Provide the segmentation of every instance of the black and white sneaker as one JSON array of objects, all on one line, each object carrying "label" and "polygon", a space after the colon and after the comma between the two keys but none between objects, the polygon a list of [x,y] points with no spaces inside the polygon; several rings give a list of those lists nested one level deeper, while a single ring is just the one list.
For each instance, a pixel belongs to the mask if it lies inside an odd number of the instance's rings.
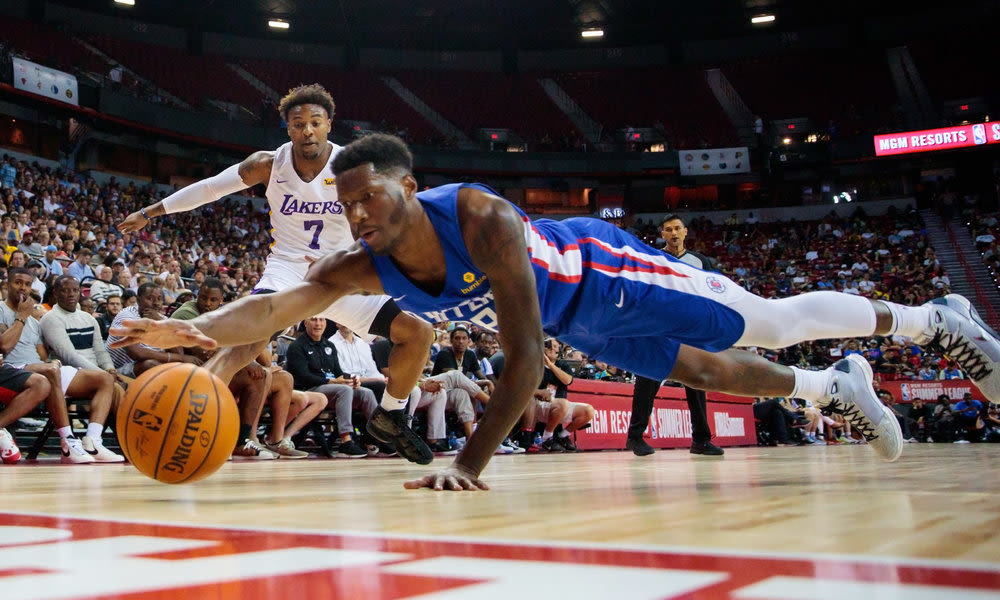
[{"label": "black and white sneaker", "polygon": [[366,458],[368,455],[368,451],[352,439],[348,439],[347,441],[341,442],[335,455],[333,456],[336,458]]},{"label": "black and white sneaker", "polygon": [[879,456],[886,461],[895,461],[902,452],[903,436],[899,425],[891,410],[882,403],[875,393],[872,385],[873,373],[867,361],[859,355],[853,354],[834,364],[827,398],[817,404],[821,407],[842,414],[855,430],[861,433]]},{"label": "black and white sneaker", "polygon": [[412,462],[419,464],[428,464],[433,460],[434,454],[425,442],[409,427],[409,416],[404,409],[389,411],[379,406],[372,415],[367,424],[367,432],[380,441],[392,445],[400,455]]},{"label": "black and white sneaker", "polygon": [[942,298],[936,298],[928,303],[933,311],[932,321],[922,335],[913,341],[920,346],[927,345],[942,352],[957,363],[991,403],[1000,402],[1000,336],[983,321],[976,310],[966,298],[957,294],[949,294]]}]

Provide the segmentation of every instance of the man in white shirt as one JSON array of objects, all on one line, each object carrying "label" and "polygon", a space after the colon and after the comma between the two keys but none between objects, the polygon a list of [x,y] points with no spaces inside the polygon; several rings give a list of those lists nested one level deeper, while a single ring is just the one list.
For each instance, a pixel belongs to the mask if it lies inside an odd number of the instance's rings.
[{"label": "man in white shirt", "polygon": [[336,323],[337,332],[329,338],[336,348],[338,361],[344,373],[348,373],[359,377],[362,386],[372,390],[377,400],[381,400],[386,384],[386,378],[379,370],[374,360],[370,345],[355,335],[353,331],[345,325]]}]

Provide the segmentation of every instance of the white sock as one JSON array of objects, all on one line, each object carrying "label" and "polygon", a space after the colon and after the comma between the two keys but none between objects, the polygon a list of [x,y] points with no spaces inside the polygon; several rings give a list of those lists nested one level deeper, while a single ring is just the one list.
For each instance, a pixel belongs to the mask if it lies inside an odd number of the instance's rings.
[{"label": "white sock", "polygon": [[386,391],[383,395],[380,405],[384,410],[390,411],[403,409],[407,405],[408,397],[404,398],[397,398],[391,395]]},{"label": "white sock", "polygon": [[565,428],[559,432],[559,437],[563,438],[567,438],[571,435],[569,431],[568,432]]},{"label": "white sock", "polygon": [[792,366],[791,368],[795,378],[794,387],[790,397],[802,399],[817,402],[826,398],[832,372],[830,369],[819,371],[813,371],[805,370]]},{"label": "white sock", "polygon": [[102,434],[104,429],[104,425],[92,422],[88,423],[87,431],[86,435],[92,439],[95,444],[102,444]]},{"label": "white sock", "polygon": [[64,426],[66,427],[61,427],[56,430],[61,439],[65,439],[73,436],[72,430],[70,426]]},{"label": "white sock", "polygon": [[931,307],[926,305],[911,307],[889,302],[883,302],[893,316],[893,322],[888,336],[897,334],[913,338],[920,337],[928,327],[932,316]]},{"label": "white sock", "polygon": [[553,436],[553,432],[544,431],[542,435],[542,440],[543,442],[549,439]]}]

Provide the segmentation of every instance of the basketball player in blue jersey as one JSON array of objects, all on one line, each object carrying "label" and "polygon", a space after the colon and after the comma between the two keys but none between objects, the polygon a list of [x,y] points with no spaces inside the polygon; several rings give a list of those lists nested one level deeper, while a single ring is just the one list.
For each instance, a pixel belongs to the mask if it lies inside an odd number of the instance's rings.
[{"label": "basketball player in blue jersey", "polygon": [[[118,227],[123,232],[142,230],[154,217],[192,210],[228,195],[256,185],[264,184],[270,212],[272,243],[264,272],[254,290],[254,294],[271,293],[291,287],[303,280],[310,262],[327,253],[348,247],[355,242],[338,196],[330,161],[342,148],[327,140],[335,108],[333,98],[321,85],[314,84],[295,87],[281,100],[277,110],[286,122],[290,141],[274,151],[258,151],[217,175],[190,185],[156,203],[132,213]],[[390,336],[389,325],[400,311],[387,295],[347,296],[316,313],[360,333]],[[248,344],[219,352],[205,366],[227,382],[263,350],[272,331]],[[246,406],[244,420],[236,455],[254,458],[276,458],[268,450],[258,447],[249,435],[261,407]],[[398,425],[394,427],[403,438],[383,441],[395,443],[401,453],[418,462],[430,462],[433,456],[422,440]],[[404,316],[415,329],[400,328],[398,334],[429,335],[430,327],[411,317]],[[381,404],[398,421],[404,417],[398,402],[390,398]],[[378,421],[387,416],[377,412]]]},{"label": "basketball player in blue jersey", "polygon": [[[530,221],[519,209],[480,184],[447,185],[417,193],[410,152],[398,137],[377,134],[352,142],[333,161],[339,196],[358,243],[314,262],[303,284],[276,294],[246,298],[189,322],[132,320],[115,334],[156,346],[239,344],[290,324],[349,293],[389,293],[401,308],[429,321],[464,320],[502,331],[507,363],[477,430],[449,468],[405,484],[407,488],[488,489],[478,475],[524,410],[541,376],[542,330],[595,357],[656,380],[671,379],[693,387],[739,395],[800,397],[841,412],[861,431],[881,458],[894,461],[901,452],[902,436],[895,418],[874,394],[868,362],[852,356],[821,372],[777,365],[734,346],[780,347],[810,339],[900,334],[937,345],[960,362],[990,401],[1000,400],[1000,340],[978,318],[963,298],[953,296],[919,307],[909,307],[832,292],[816,292],[774,301],[754,296],[720,274],[703,271],[649,247],[611,224],[588,218]],[[415,383],[423,365],[424,349],[394,347],[389,363],[390,382],[400,394]]]}]

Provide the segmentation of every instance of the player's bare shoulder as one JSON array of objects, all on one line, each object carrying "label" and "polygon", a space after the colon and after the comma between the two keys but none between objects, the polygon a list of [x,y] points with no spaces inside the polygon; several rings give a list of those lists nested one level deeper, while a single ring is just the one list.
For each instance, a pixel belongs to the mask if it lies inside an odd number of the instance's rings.
[{"label": "player's bare shoulder", "polygon": [[242,181],[250,186],[261,184],[267,184],[269,180],[276,153],[277,152],[261,150],[253,153],[241,162],[239,168],[239,173]]},{"label": "player's bare shoulder", "polygon": [[507,200],[479,189],[468,187],[459,189],[457,200],[457,211],[465,242],[471,256],[477,265],[484,266],[484,262],[492,262],[497,256],[496,251],[513,243],[519,250],[523,247],[523,222],[520,215]]}]

